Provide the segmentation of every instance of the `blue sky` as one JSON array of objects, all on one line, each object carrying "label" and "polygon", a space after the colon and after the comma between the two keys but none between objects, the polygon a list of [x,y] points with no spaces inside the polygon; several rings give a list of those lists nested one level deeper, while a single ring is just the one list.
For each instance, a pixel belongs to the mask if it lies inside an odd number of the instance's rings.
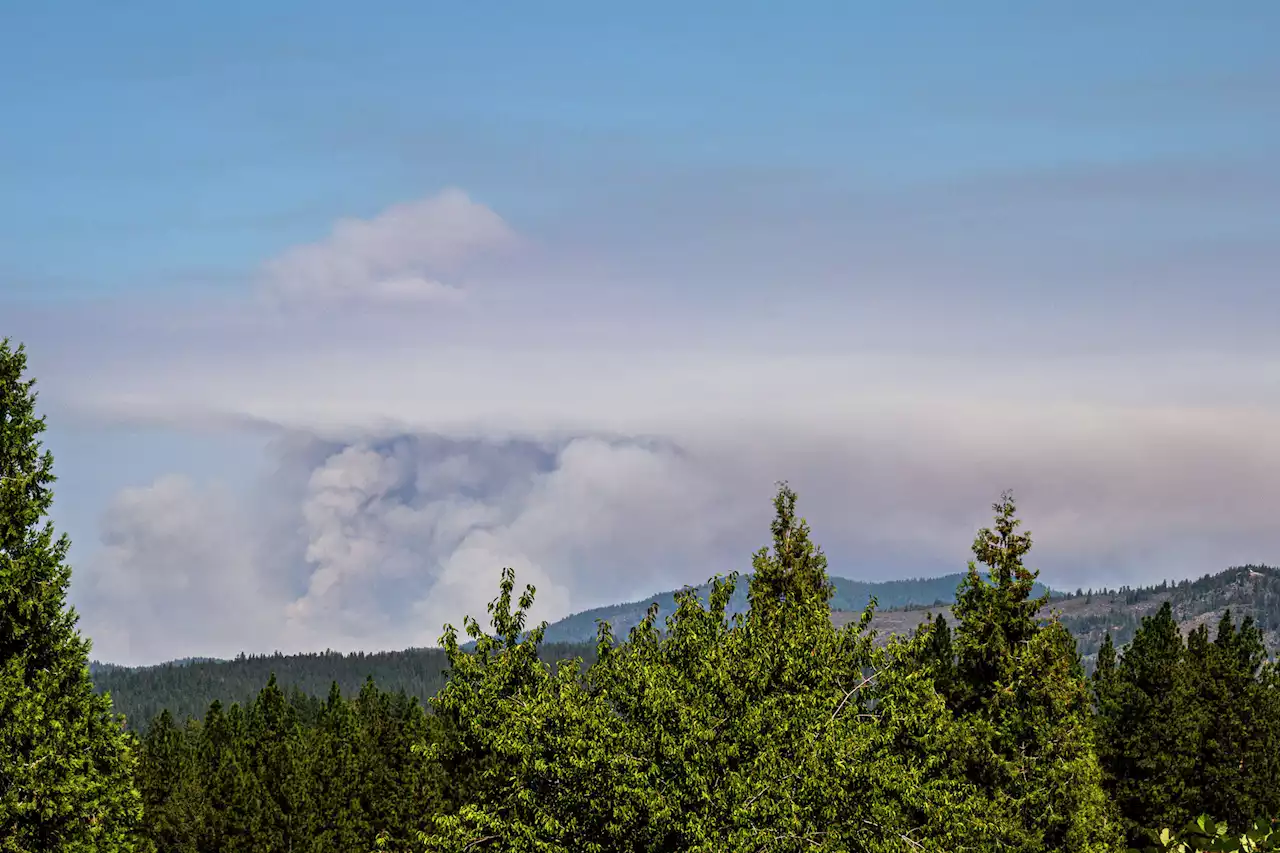
[{"label": "blue sky", "polygon": [[[1048,580],[1096,585],[1215,571],[1234,561],[1275,559],[1280,540],[1258,508],[1273,500],[1277,292],[1280,239],[1280,7],[1270,4],[963,3],[433,4],[51,2],[0,12],[0,332],[29,342],[60,466],[59,519],[76,541],[73,596],[103,657],[126,661],[260,649],[421,645],[488,599],[502,560],[540,582],[548,617],[738,568],[763,534],[771,482],[793,478],[835,563],[851,576],[882,577],[962,568],[972,530],[1002,487],[1022,489]],[[672,509],[704,529],[671,535]]]}]

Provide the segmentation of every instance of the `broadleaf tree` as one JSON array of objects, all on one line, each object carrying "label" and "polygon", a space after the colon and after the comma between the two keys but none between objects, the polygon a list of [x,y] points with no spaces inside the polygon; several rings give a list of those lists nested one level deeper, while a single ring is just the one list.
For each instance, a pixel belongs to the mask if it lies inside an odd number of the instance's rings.
[{"label": "broadleaf tree", "polygon": [[825,559],[794,512],[795,496],[784,484],[774,505],[773,548],[755,554],[748,612],[730,617],[726,609],[738,577],[716,578],[706,605],[691,590],[680,596],[677,609],[660,628],[656,608],[619,644],[601,623],[597,661],[586,673],[572,663],[553,669],[537,659],[542,626],[525,633],[524,620],[535,591],[528,587],[513,612],[514,574],[505,571],[499,596],[491,606],[492,635],[471,618],[465,625],[476,646],[468,652],[450,627],[443,638],[453,671],[434,706],[458,735],[450,748],[434,747],[435,757],[455,764],[461,751],[479,768],[455,813],[441,816],[423,840],[432,851],[870,851],[991,849],[988,839],[1008,837],[984,792],[955,772],[969,742],[948,711],[927,670],[896,663],[921,656],[923,637],[877,647],[869,628],[873,604],[859,621],[837,630],[829,619]]}]

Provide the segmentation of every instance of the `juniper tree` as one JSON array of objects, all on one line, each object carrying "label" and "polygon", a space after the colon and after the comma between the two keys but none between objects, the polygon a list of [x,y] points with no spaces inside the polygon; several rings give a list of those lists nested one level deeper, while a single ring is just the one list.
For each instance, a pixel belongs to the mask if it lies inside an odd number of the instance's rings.
[{"label": "juniper tree", "polygon": [[109,697],[94,693],[88,671],[90,642],[77,631],[77,613],[65,602],[72,571],[67,562],[69,540],[56,534],[48,517],[53,498],[52,456],[40,443],[46,420],[36,414],[35,380],[26,377],[26,351],[5,339],[0,342],[0,850],[4,853],[58,853],[74,851],[124,851],[134,849],[132,834],[140,815],[140,799],[132,780],[135,761],[131,738],[113,714]]}]

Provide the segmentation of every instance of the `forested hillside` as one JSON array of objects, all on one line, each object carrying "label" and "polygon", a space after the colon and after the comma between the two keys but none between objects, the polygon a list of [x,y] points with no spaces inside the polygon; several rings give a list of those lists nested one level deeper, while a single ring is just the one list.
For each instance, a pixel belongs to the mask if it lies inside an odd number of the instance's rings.
[{"label": "forested hillside", "polygon": [[[355,695],[369,677],[384,691],[406,694],[424,705],[443,686],[449,662],[443,649],[410,649],[401,651],[344,654],[333,652],[292,655],[242,655],[232,660],[180,662],[133,668],[95,664],[94,683],[99,692],[110,692],[116,711],[124,715],[130,728],[141,727],[167,709],[177,721],[203,717],[211,701],[250,703],[269,678],[275,676],[283,692],[318,699],[325,697],[335,683],[345,695]],[[595,645],[546,644],[540,653],[549,662],[581,656],[589,662],[595,658]]]},{"label": "forested hillside", "polygon": [[[857,581],[834,575],[830,579],[833,588],[832,611],[861,612],[874,596],[879,610],[886,610],[951,603],[964,574],[956,573],[940,577],[907,579],[878,582]],[[597,620],[608,621],[616,636],[623,636],[642,621],[650,605],[657,603],[660,619],[675,611],[677,596],[683,591],[672,590],[630,602],[600,607],[569,616],[549,625],[546,634],[546,642],[594,643]],[[746,585],[735,590],[728,604],[728,612],[732,615],[745,612],[749,605]],[[708,583],[694,588],[701,601],[707,603],[712,586]],[[1037,583],[1036,596],[1047,591]]]},{"label": "forested hillside", "polygon": [[[346,695],[358,691],[366,678],[372,677],[380,688],[418,698],[424,705],[443,685],[448,660],[441,649],[410,649],[369,654],[328,652],[298,655],[253,655],[226,661],[191,659],[148,667],[128,668],[94,662],[92,669],[97,690],[111,692],[115,708],[134,725],[142,725],[167,708],[178,720],[202,716],[212,700],[249,701],[273,673],[285,692],[299,691],[313,697],[323,697],[335,681]],[[1108,630],[1117,645],[1128,644],[1142,618],[1169,602],[1185,636],[1200,625],[1216,625],[1228,607],[1240,617],[1251,616],[1263,631],[1264,642],[1271,653],[1280,652],[1280,570],[1262,565],[1230,569],[1192,581],[1107,591],[1055,593],[1040,614],[1047,619],[1055,610],[1074,637],[1089,669]],[[838,626],[857,620],[869,594],[893,604],[881,604],[870,624],[884,643],[891,635],[912,632],[932,613],[950,613],[949,606],[902,606],[940,601],[952,602],[964,574],[936,578],[868,584],[833,578],[832,621]],[[608,619],[616,637],[624,637],[653,602],[659,606],[659,619],[671,613],[677,592],[667,592],[644,601],[580,613],[547,627],[547,635],[581,637],[581,642],[545,641],[539,655],[550,662],[581,656],[588,665],[595,657],[595,622],[588,636],[584,627],[587,617]],[[745,583],[733,596],[727,609],[731,615],[745,610]],[[705,604],[709,585],[695,589]],[[857,611],[847,608],[847,603],[862,600]],[[1034,595],[1041,596],[1046,590],[1037,584]]]},{"label": "forested hillside", "polygon": [[[1280,569],[1263,565],[1252,565],[1232,568],[1194,580],[1114,590],[1083,590],[1067,594],[1054,593],[1040,613],[1045,619],[1055,614],[1076,639],[1079,650],[1090,669],[1107,633],[1118,646],[1131,642],[1142,619],[1157,612],[1166,603],[1170,604],[1172,614],[1185,637],[1198,627],[1216,625],[1228,610],[1240,618],[1251,616],[1261,630],[1263,641],[1270,654],[1280,653]],[[915,607],[892,612],[879,612],[872,625],[886,634],[911,631],[940,609],[950,619],[950,609]],[[840,626],[857,619],[860,612],[833,609],[833,621]]]}]

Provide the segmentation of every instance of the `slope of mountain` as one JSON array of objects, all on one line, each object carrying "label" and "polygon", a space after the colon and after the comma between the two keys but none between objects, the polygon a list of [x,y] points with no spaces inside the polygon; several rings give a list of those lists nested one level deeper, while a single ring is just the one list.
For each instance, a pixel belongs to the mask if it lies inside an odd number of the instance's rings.
[{"label": "slope of mountain", "polygon": [[[856,581],[841,577],[830,577],[835,593],[831,603],[832,610],[837,612],[852,611],[860,613],[873,595],[877,600],[879,610],[886,610],[936,605],[941,606],[954,600],[955,591],[964,575],[957,573],[935,578],[918,578],[880,582]],[[548,642],[580,643],[595,642],[598,620],[608,621],[616,638],[621,639],[642,620],[650,604],[658,603],[660,621],[675,611],[677,590],[670,590],[631,602],[600,607],[574,614],[549,625],[545,636]],[[744,575],[739,580],[729,604],[730,614],[746,611],[748,602],[747,591],[749,576]],[[709,597],[710,583],[695,588],[704,604]],[[1037,594],[1043,593],[1045,589],[1037,584]]]},{"label": "slope of mountain", "polygon": [[[284,691],[296,690],[323,699],[336,681],[345,696],[355,696],[369,677],[384,691],[416,697],[424,703],[441,688],[449,662],[442,648],[413,648],[400,651],[345,654],[331,651],[301,654],[240,655],[233,659],[191,658],[151,666],[125,667],[95,662],[90,667],[96,690],[111,693],[115,711],[124,715],[130,728],[143,728],[166,707],[177,719],[202,718],[214,698],[226,704],[252,702],[273,673]],[[569,646],[551,643],[542,648],[542,657],[551,662],[578,657],[594,661],[595,646]]]},{"label": "slope of mountain", "polygon": [[[1106,633],[1110,632],[1117,646],[1128,644],[1143,616],[1153,615],[1168,600],[1185,635],[1201,625],[1208,625],[1211,636],[1224,612],[1229,609],[1237,623],[1246,616],[1252,616],[1262,629],[1268,648],[1273,655],[1280,653],[1280,569],[1261,565],[1248,565],[1192,580],[1135,588],[1053,595],[1044,615],[1057,611],[1061,620],[1077,639],[1078,648],[1088,664],[1096,653]],[[872,625],[882,636],[914,630],[931,612],[942,612],[950,619],[950,609],[915,607],[892,612],[878,612]],[[842,625],[859,617],[858,611],[833,609],[833,621]]]},{"label": "slope of mountain", "polygon": [[[166,707],[179,718],[202,717],[212,699],[243,702],[254,697],[274,672],[283,688],[324,697],[335,680],[346,695],[354,694],[369,676],[384,690],[401,691],[425,701],[441,687],[448,661],[439,649],[410,649],[404,651],[347,655],[331,652],[296,655],[241,656],[229,661],[190,659],[137,669],[95,662],[90,668],[97,690],[111,692],[118,712],[125,714],[132,727],[141,727]],[[1142,617],[1154,613],[1169,600],[1185,634],[1206,623],[1212,631],[1227,608],[1237,621],[1249,614],[1261,625],[1271,654],[1280,653],[1280,568],[1246,565],[1181,583],[1074,594],[1054,593],[1047,611],[1055,610],[1075,636],[1088,666],[1108,630],[1119,646],[1128,643]],[[872,593],[881,602],[872,624],[883,642],[891,634],[912,631],[931,613],[947,612],[961,575],[872,584],[837,578],[832,620],[841,625],[857,618]],[[674,609],[673,591],[646,600],[578,613],[552,626],[541,656],[550,662],[580,656],[588,665],[594,658],[595,619],[609,619],[615,626],[615,636],[622,639],[654,600],[665,614]],[[735,597],[734,606],[740,609],[746,605],[745,584]],[[585,639],[590,642],[563,642],[564,638]],[[698,589],[705,601],[706,588]]]}]

